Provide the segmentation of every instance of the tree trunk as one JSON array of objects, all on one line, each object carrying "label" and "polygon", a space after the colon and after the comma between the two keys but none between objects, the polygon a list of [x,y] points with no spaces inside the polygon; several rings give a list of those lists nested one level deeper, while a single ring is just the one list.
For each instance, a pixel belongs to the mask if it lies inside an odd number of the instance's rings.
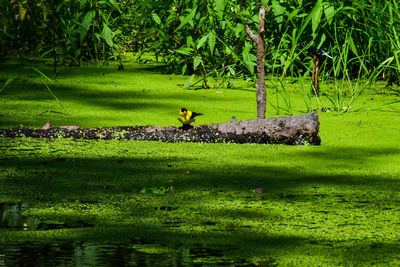
[{"label": "tree trunk", "polygon": [[257,75],[258,81],[256,86],[257,90],[256,94],[257,106],[257,119],[264,119],[266,111],[266,97],[264,64],[264,43],[263,39],[264,27],[265,12],[271,11],[262,6],[259,12],[259,23],[258,34],[256,35],[252,33],[248,25],[245,24],[246,32],[249,36],[257,45]]},{"label": "tree trunk", "polygon": [[172,126],[167,127],[151,126],[119,127],[97,128],[80,128],[77,126],[68,126],[52,127],[48,121],[42,129],[31,129],[22,127],[11,129],[0,129],[0,137],[31,137],[54,138],[68,138],[93,140],[100,139],[136,140],[141,141],[182,142],[219,143],[250,143],[299,145],[310,144],[319,145],[321,141],[318,134],[319,128],[318,114],[314,112],[304,115],[255,120],[237,121],[234,117],[231,122],[206,125],[184,131]]},{"label": "tree trunk", "polygon": [[319,56],[318,52],[315,52],[313,56],[312,76],[312,95],[317,95],[318,97],[320,92],[319,81],[319,60],[320,56]]}]

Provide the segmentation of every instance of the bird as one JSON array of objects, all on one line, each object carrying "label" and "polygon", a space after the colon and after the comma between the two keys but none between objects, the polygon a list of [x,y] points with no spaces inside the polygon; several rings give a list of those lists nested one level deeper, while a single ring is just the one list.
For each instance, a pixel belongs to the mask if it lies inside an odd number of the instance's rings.
[{"label": "bird", "polygon": [[205,114],[195,112],[188,110],[185,108],[181,108],[178,113],[178,119],[182,124],[182,125],[181,129],[185,129],[183,130],[189,129],[193,127],[190,123],[195,122],[195,127],[197,127],[197,125],[194,118],[200,115],[204,115]]}]

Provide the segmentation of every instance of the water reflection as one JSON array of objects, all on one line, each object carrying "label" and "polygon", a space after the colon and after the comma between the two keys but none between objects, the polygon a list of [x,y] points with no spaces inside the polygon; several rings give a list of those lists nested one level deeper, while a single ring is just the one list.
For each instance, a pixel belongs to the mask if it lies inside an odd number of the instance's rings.
[{"label": "water reflection", "polygon": [[[213,249],[209,251],[203,247],[196,247],[190,248],[180,247],[164,249],[156,244],[137,244],[136,241],[132,243],[107,243],[103,244],[95,243],[84,243],[78,242],[57,244],[59,243],[48,244],[40,243],[20,243],[8,244],[0,248],[0,263],[2,260],[4,266],[210,266],[221,265],[230,266],[245,266],[250,264],[245,262],[244,260],[224,257],[225,251]],[[162,251],[147,250],[152,246]]]},{"label": "water reflection", "polygon": [[38,226],[34,224],[40,223],[38,221],[33,218],[24,218],[21,214],[22,211],[28,208],[28,205],[24,203],[23,204],[19,203],[15,204],[4,204],[0,203],[0,228],[22,229],[26,230],[31,229],[36,227]]},{"label": "water reflection", "polygon": [[[237,257],[228,256],[224,248],[210,248],[200,244],[189,247],[180,245],[164,244],[137,239],[135,239],[131,242],[115,242],[101,243],[79,242],[67,242],[41,243],[27,242],[0,244],[0,267],[5,266],[206,266],[213,265],[244,266],[249,264],[245,260]],[[0,227],[8,231],[38,231],[38,235],[43,230],[68,228],[73,227],[86,227],[95,225],[81,220],[77,221],[62,222],[55,220],[42,220],[33,217],[21,216],[24,210],[28,209],[29,205],[25,203],[0,203]]]},{"label": "water reflection", "polygon": [[94,226],[91,222],[82,220],[71,220],[67,222],[56,220],[41,220],[37,218],[30,216],[22,216],[22,211],[26,210],[30,206],[26,203],[0,203],[0,228],[6,228],[12,230],[42,230],[57,229],[68,228],[85,227],[89,227]]}]

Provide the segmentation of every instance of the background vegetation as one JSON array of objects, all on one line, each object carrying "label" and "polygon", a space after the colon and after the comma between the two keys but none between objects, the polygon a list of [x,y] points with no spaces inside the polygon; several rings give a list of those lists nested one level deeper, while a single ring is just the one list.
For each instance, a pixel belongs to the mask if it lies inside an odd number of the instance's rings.
[{"label": "background vegetation", "polygon": [[[36,59],[46,57],[54,58],[55,64],[80,65],[86,62],[101,62],[109,60],[118,60],[125,51],[138,52],[136,60],[141,60],[143,52],[155,52],[167,65],[169,71],[177,73],[207,75],[219,77],[223,75],[253,77],[256,61],[254,44],[250,42],[244,30],[244,25],[249,24],[252,28],[257,24],[260,1],[238,1],[222,0],[192,1],[186,0],[166,1],[154,0],[121,1],[111,0],[82,0],[78,1],[62,0],[43,1],[21,0],[1,0],[0,5],[0,55],[5,56],[15,56],[28,55]],[[280,76],[309,76],[311,56],[318,48],[322,48],[333,56],[333,60],[325,62],[322,73],[331,78],[351,79],[361,77],[372,80],[392,77],[396,82],[398,74],[400,41],[398,35],[400,28],[399,1],[369,1],[365,0],[351,1],[294,1],[262,0],[262,4],[272,8],[266,19],[265,39],[267,44],[265,65],[268,72]]]}]

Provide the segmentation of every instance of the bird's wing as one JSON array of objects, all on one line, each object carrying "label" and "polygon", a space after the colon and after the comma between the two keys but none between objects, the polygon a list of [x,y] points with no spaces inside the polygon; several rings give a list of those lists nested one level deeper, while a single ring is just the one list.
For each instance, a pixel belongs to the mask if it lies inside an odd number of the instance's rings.
[{"label": "bird's wing", "polygon": [[193,119],[197,116],[204,115],[201,113],[191,112],[191,117],[189,118]]}]

